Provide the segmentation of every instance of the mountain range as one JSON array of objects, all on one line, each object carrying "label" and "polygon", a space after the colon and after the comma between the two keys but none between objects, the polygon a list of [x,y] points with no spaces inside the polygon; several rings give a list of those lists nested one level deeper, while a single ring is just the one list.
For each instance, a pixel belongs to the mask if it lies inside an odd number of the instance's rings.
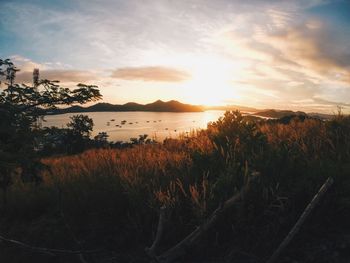
[{"label": "mountain range", "polygon": [[193,105],[180,103],[180,102],[173,100],[165,102],[160,100],[155,101],[155,102],[147,104],[141,104],[133,102],[129,102],[125,104],[119,105],[121,104],[99,103],[88,107],[74,106],[66,108],[57,109],[49,113],[50,114],[77,113],[80,112],[110,112],[133,111],[138,111],[161,112],[200,112],[204,110],[202,106]]},{"label": "mountain range", "polygon": [[141,104],[133,102],[129,102],[125,104],[98,103],[91,106],[85,107],[77,106],[73,106],[66,108],[62,108],[56,109],[48,113],[49,115],[56,114],[73,113],[96,112],[115,112],[136,111],[159,112],[201,112],[207,110],[238,110],[242,112],[246,113],[252,116],[258,116],[268,118],[282,118],[288,116],[298,115],[314,117],[322,119],[328,119],[332,117],[332,115],[313,113],[306,114],[305,112],[299,111],[282,110],[270,109],[260,110],[255,108],[236,105],[218,106],[206,106],[186,104],[180,102],[175,100],[171,100],[166,102],[159,100],[155,101],[155,102],[147,104]]}]

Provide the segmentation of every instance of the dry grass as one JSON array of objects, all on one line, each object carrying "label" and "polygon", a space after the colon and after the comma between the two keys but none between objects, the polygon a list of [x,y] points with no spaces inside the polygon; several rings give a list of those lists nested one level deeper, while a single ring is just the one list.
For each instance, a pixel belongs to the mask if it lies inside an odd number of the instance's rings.
[{"label": "dry grass", "polygon": [[[261,181],[247,198],[227,216],[227,221],[223,222],[215,234],[214,242],[237,242],[243,250],[255,249],[255,253],[263,255],[274,244],[268,242],[273,235],[277,240],[286,226],[290,225],[326,177],[333,176],[336,180],[337,193],[330,204],[322,211],[329,217],[335,218],[338,212],[349,208],[350,171],[350,122],[348,118],[337,118],[330,122],[308,119],[301,121],[296,119],[286,124],[268,121],[257,124],[248,124],[238,116],[230,116],[225,120],[211,125],[207,131],[197,131],[189,136],[184,136],[180,139],[168,139],[163,144],[138,145],[124,149],[92,149],[77,155],[46,158],[42,161],[50,168],[42,173],[43,183],[38,186],[21,183],[19,179],[10,192],[8,209],[3,227],[9,226],[6,231],[11,235],[17,235],[23,240],[33,240],[44,245],[47,239],[53,240],[52,247],[64,246],[69,240],[69,236],[51,232],[55,226],[63,226],[57,215],[57,211],[64,211],[72,228],[78,237],[84,241],[87,247],[107,247],[111,244],[119,249],[134,249],[138,246],[144,247],[151,242],[156,228],[159,207],[166,205],[171,211],[168,219],[173,228],[167,230],[164,244],[173,243],[200,224],[215,208],[243,185],[249,173],[255,170],[261,172]],[[8,224],[19,216],[30,231],[41,229],[37,236],[28,234],[23,224]],[[319,225],[324,224],[321,216]],[[339,226],[345,221],[339,220]]]}]

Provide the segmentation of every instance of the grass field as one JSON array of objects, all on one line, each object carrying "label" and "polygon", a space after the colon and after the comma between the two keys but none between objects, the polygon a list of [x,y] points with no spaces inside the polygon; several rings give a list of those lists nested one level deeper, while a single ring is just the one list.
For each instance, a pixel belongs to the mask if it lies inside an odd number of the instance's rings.
[{"label": "grass field", "polygon": [[[343,250],[350,245],[350,144],[350,118],[340,115],[327,122],[315,119],[294,118],[281,120],[248,121],[237,112],[227,112],[224,118],[208,125],[208,129],[180,139],[170,139],[161,144],[139,145],[124,149],[92,149],[77,155],[52,157],[43,159],[48,168],[41,174],[43,181],[39,184],[24,183],[18,179],[7,194],[7,204],[1,206],[0,230],[3,235],[37,246],[70,249],[98,249],[102,252],[87,256],[88,262],[149,262],[143,249],[152,244],[157,227],[160,206],[167,206],[167,219],[164,236],[159,250],[169,248],[201,224],[221,204],[245,185],[250,174],[258,171],[259,177],[243,200],[222,217],[214,229],[208,232],[201,242],[189,252],[182,262],[203,262],[211,260],[217,262],[254,259],[266,260],[282,240],[319,188],[328,177],[334,178],[335,183],[282,257],[285,262],[347,262],[349,255]],[[68,256],[53,257],[11,247],[5,247],[0,259],[5,262],[21,262],[25,260],[41,262],[78,262],[76,257]]]}]

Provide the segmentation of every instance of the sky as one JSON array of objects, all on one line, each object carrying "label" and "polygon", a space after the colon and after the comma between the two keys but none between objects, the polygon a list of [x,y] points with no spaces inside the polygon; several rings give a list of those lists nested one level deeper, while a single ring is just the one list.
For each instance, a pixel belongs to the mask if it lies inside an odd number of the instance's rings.
[{"label": "sky", "polygon": [[77,83],[94,84],[99,86],[105,102],[121,104],[132,101],[142,103],[149,103],[159,99],[166,100],[178,100],[185,103],[208,105],[241,105],[254,107],[299,110],[310,112],[335,113],[339,105],[346,112],[350,112],[350,0],[312,0],[278,1],[248,0],[242,1],[226,0],[65,0],[0,0],[0,58],[9,58],[22,70],[16,75],[19,82],[30,82],[33,69],[39,67],[42,78],[60,80],[63,87],[74,87]]}]

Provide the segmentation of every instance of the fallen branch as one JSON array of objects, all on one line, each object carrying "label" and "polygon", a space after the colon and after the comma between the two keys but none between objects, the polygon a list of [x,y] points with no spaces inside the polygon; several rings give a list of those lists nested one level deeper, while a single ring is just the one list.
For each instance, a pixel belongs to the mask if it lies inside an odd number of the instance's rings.
[{"label": "fallen branch", "polygon": [[196,243],[200,240],[203,235],[212,227],[214,226],[224,212],[225,212],[229,209],[246,194],[249,188],[251,181],[255,180],[259,176],[253,175],[248,181],[246,185],[236,194],[226,201],[216,209],[208,219],[199,227],[198,227],[191,233],[181,241],[173,247],[168,250],[156,258],[160,262],[165,263],[169,263],[186,254],[189,249]]},{"label": "fallen branch", "polygon": [[[68,223],[68,221],[67,221],[64,213],[60,205],[60,213],[61,217],[64,222],[65,226],[70,233],[74,241],[78,246],[81,251],[82,251],[82,244],[74,233],[73,229],[72,228]],[[84,253],[79,253],[77,256],[80,262],[83,263],[88,263],[85,258],[83,254]]]},{"label": "fallen branch", "polygon": [[0,235],[0,241],[2,241],[6,243],[9,243],[16,246],[36,252],[46,254],[53,256],[57,255],[58,254],[74,254],[72,255],[87,254],[95,253],[98,251],[96,250],[84,250],[86,251],[80,250],[75,251],[73,250],[55,249],[51,249],[49,248],[32,246],[28,244],[15,240],[6,238]]},{"label": "fallen branch", "polygon": [[164,231],[165,217],[166,207],[164,206],[163,205],[160,209],[158,225],[156,234],[155,239],[151,247],[150,248],[146,248],[145,250],[148,255],[153,258],[156,258],[156,252],[157,250],[161,239]]},{"label": "fallen branch", "polygon": [[285,238],[271,257],[267,262],[267,263],[271,263],[276,262],[276,261],[280,255],[292,240],[294,237],[299,231],[301,227],[305,221],[319,202],[323,196],[328,190],[332,185],[334,181],[330,176],[322,186],[318,192],[313,198],[312,200],[305,209],[300,217],[296,223]]}]

